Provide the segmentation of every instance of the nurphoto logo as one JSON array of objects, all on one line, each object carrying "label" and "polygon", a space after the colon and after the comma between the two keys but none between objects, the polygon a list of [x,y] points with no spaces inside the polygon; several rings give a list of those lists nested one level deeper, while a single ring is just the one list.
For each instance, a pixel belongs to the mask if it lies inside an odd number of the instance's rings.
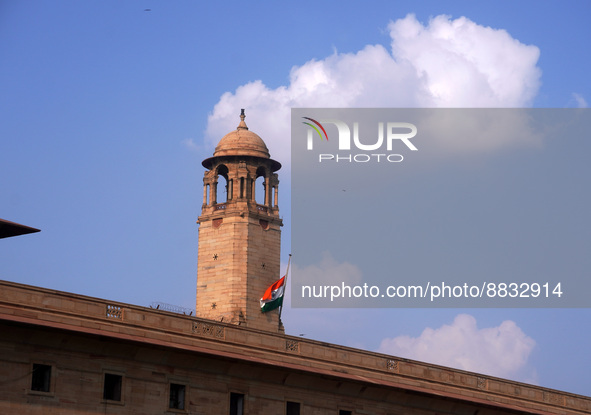
[{"label": "nurphoto logo", "polygon": [[[314,150],[314,138],[317,134],[324,148],[329,141],[327,132],[324,125],[329,124],[334,125],[338,132],[338,147],[339,153],[320,153],[318,162],[355,162],[359,163],[388,161],[389,162],[401,162],[404,158],[402,154],[394,153],[401,143],[412,151],[418,151],[417,147],[409,140],[417,135],[417,127],[413,124],[405,122],[377,122],[377,129],[368,136],[374,139],[362,142],[359,131],[359,122],[353,122],[353,135],[347,123],[337,119],[316,120],[308,117],[301,117],[307,120],[302,122],[309,127],[307,131],[307,150]],[[352,143],[356,149],[364,152],[355,154],[350,152]]]}]

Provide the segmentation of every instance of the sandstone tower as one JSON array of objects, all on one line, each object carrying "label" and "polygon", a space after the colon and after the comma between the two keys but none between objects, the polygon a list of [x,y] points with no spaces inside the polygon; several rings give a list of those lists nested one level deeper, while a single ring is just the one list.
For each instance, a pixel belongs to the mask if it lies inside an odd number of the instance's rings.
[{"label": "sandstone tower", "polygon": [[[200,317],[271,331],[284,330],[279,328],[278,309],[262,314],[259,301],[266,289],[280,277],[280,242],[282,221],[278,213],[278,177],[275,172],[281,168],[281,164],[272,159],[263,140],[246,127],[244,110],[241,111],[239,127],[222,138],[216,147],[213,156],[201,162],[205,168],[202,212],[198,219],[199,229],[196,314]],[[263,180],[263,195],[256,195],[256,179]]]}]

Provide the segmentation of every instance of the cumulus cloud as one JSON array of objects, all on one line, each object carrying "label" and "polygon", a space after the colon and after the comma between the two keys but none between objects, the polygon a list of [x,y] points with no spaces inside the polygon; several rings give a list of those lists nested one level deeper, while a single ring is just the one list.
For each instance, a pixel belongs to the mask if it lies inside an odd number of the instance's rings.
[{"label": "cumulus cloud", "polygon": [[536,383],[536,373],[527,366],[529,355],[535,346],[535,341],[529,337],[512,321],[508,320],[503,322],[497,327],[479,329],[475,318],[466,314],[461,314],[456,317],[451,325],[444,325],[438,329],[426,328],[419,337],[402,336],[384,339],[379,348],[380,352],[407,358],[489,375],[532,383]]},{"label": "cumulus cloud", "polygon": [[464,17],[452,20],[442,15],[432,19],[427,27],[422,26],[412,15],[389,25],[393,55],[397,60],[408,62],[417,72],[425,89],[420,95],[421,106],[450,107],[519,107],[529,104],[537,92],[539,85],[540,70],[535,66],[540,55],[537,47],[524,45],[509,35],[506,31],[481,26]]},{"label": "cumulus cloud", "polygon": [[190,138],[188,138],[183,140],[182,139],[181,143],[184,147],[192,151],[199,151],[201,150],[200,146],[196,143],[194,139]]},{"label": "cumulus cloud", "polygon": [[538,90],[541,72],[537,66],[539,51],[537,47],[520,43],[505,31],[482,26],[464,17],[454,20],[444,15],[433,17],[426,26],[418,21],[414,15],[409,15],[388,25],[391,42],[389,50],[380,45],[369,45],[355,53],[335,53],[321,60],[312,60],[291,69],[288,85],[272,89],[259,80],[240,86],[233,92],[224,93],[209,116],[206,137],[212,147],[221,137],[238,124],[237,114],[240,108],[247,108],[247,124],[266,141],[273,157],[282,160],[289,160],[290,107],[520,107],[530,105]]},{"label": "cumulus cloud", "polygon": [[317,263],[304,267],[293,266],[293,274],[298,276],[298,285],[320,284],[325,285],[339,285],[343,284],[350,285],[355,285],[360,283],[363,278],[361,270],[355,265],[348,262],[339,262],[327,251],[323,251],[321,260]]},{"label": "cumulus cloud", "polygon": [[579,108],[586,108],[588,107],[588,103],[587,102],[582,95],[577,93],[573,93],[572,95],[578,109]]},{"label": "cumulus cloud", "polygon": [[[343,307],[344,305],[351,306],[356,303],[358,297],[349,297],[345,300],[338,298],[341,294],[341,288],[343,285],[351,287],[357,286],[361,284],[363,279],[362,271],[356,265],[346,261],[337,261],[328,251],[324,251],[319,262],[305,266],[299,266],[293,263],[289,280],[291,284],[290,291],[295,294],[291,299],[295,307]],[[333,295],[336,299],[333,303]]]}]

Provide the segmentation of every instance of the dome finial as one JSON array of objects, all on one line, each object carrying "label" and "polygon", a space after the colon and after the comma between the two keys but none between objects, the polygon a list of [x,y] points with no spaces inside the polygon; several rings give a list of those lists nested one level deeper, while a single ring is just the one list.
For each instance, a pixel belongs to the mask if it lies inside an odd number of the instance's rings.
[{"label": "dome finial", "polygon": [[245,117],[245,110],[243,109],[241,109],[240,119],[241,119],[239,126],[238,125],[237,129],[244,129],[248,130],[248,128],[244,121]]}]

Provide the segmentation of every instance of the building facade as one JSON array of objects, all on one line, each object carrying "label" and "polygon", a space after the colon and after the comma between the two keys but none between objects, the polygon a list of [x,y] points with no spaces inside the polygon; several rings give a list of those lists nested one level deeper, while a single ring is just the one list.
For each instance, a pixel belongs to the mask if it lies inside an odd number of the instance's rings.
[{"label": "building facade", "polygon": [[591,398],[492,377],[257,329],[158,310],[8,282],[0,282],[0,413],[5,414],[239,414],[334,415],[367,414],[379,415],[488,414],[591,414]]},{"label": "building facade", "polygon": [[[243,113],[238,128],[220,141],[212,157],[204,161],[204,196],[199,226],[197,317],[4,281],[0,281],[0,414],[38,415],[69,414],[154,414],[403,415],[465,414],[470,415],[523,414],[591,414],[591,398],[416,361],[285,335],[279,324],[277,310],[261,314],[259,300],[265,289],[279,277],[281,219],[278,213],[278,162],[272,160],[262,139],[247,129]],[[258,178],[264,180],[263,197],[257,204],[255,183]]]}]

